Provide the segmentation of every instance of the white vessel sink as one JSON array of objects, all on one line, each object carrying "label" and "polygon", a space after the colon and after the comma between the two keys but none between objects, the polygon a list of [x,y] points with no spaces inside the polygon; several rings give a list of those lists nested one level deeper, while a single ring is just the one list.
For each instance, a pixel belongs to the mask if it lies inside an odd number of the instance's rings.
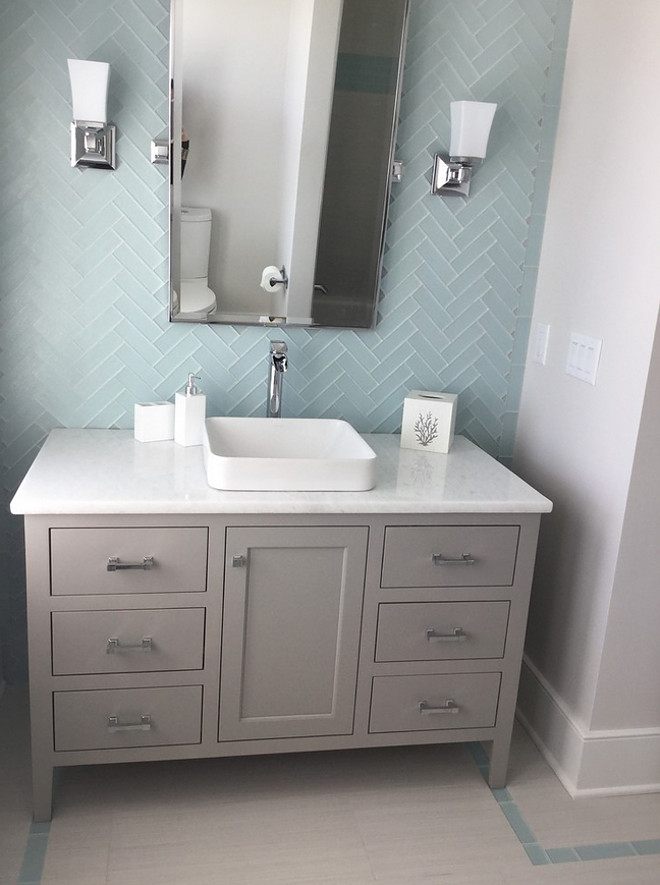
[{"label": "white vessel sink", "polygon": [[350,424],[343,420],[323,419],[215,417],[206,419],[203,446],[208,484],[217,489],[243,491],[359,491],[371,489],[375,485],[377,456]]}]

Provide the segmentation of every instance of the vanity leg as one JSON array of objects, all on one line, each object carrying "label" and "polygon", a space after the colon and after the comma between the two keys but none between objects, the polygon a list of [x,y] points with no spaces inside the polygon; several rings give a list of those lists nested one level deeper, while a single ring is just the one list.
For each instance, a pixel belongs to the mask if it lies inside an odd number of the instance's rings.
[{"label": "vanity leg", "polygon": [[51,820],[52,814],[53,779],[53,766],[39,763],[33,761],[32,772],[33,816],[34,822],[46,822]]},{"label": "vanity leg", "polygon": [[495,739],[492,743],[489,765],[488,783],[491,789],[500,789],[506,787],[511,741],[511,729],[507,735]]}]

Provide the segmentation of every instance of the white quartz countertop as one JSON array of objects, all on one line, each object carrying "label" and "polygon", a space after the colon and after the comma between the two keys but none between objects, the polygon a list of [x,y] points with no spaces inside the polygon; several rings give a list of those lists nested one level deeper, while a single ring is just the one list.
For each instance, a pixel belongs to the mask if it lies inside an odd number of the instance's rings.
[{"label": "white quartz countertop", "polygon": [[10,510],[16,514],[223,513],[239,514],[294,513],[430,513],[471,512],[498,513],[519,512],[542,513],[552,510],[551,502],[467,439],[457,436],[449,455],[400,448],[400,436],[389,434],[368,434],[363,437],[378,455],[377,484],[371,491],[349,492],[254,492],[219,491],[207,485],[201,446],[181,447],[172,441],[143,443],[134,441],[132,430],[53,429],[12,501]]}]

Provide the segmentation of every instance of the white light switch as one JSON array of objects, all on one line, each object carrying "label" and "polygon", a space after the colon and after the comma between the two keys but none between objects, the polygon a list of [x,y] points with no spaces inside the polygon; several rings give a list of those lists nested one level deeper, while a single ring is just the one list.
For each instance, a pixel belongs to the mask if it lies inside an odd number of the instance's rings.
[{"label": "white light switch", "polygon": [[571,333],[566,369],[566,373],[581,380],[595,385],[598,366],[602,344],[601,340],[595,339],[576,333]]},{"label": "white light switch", "polygon": [[542,323],[537,323],[536,330],[533,357],[535,361],[543,365],[546,363],[548,345],[550,330],[550,326]]}]

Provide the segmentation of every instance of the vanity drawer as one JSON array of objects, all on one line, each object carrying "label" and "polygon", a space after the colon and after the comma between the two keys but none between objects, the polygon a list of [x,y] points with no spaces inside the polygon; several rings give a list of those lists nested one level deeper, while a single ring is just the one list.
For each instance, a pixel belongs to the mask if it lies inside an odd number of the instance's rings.
[{"label": "vanity drawer", "polygon": [[175,687],[54,692],[54,723],[55,751],[63,751],[141,747],[201,743],[202,686],[175,686]]},{"label": "vanity drawer", "polygon": [[53,675],[90,674],[202,669],[203,665],[205,608],[190,609],[110,611],[69,611],[52,613],[52,639]]},{"label": "vanity drawer", "polygon": [[492,673],[468,673],[433,675],[415,675],[374,677],[373,682],[370,728],[370,733],[385,732],[459,729],[491,727],[495,725],[501,677],[500,672]]},{"label": "vanity drawer", "polygon": [[506,601],[481,601],[475,602],[404,603],[383,603],[379,607],[377,639],[375,660],[379,662],[390,661],[415,661],[502,658],[504,651],[510,603]]},{"label": "vanity drawer", "polygon": [[207,577],[208,531],[207,527],[155,527],[125,528],[53,528],[50,533],[51,557],[51,591],[53,595],[84,595],[138,593],[205,592]]},{"label": "vanity drawer", "polygon": [[381,584],[383,588],[406,587],[437,587],[508,586],[512,585],[520,528],[515,525],[505,526],[442,526],[390,527],[386,528]]}]

